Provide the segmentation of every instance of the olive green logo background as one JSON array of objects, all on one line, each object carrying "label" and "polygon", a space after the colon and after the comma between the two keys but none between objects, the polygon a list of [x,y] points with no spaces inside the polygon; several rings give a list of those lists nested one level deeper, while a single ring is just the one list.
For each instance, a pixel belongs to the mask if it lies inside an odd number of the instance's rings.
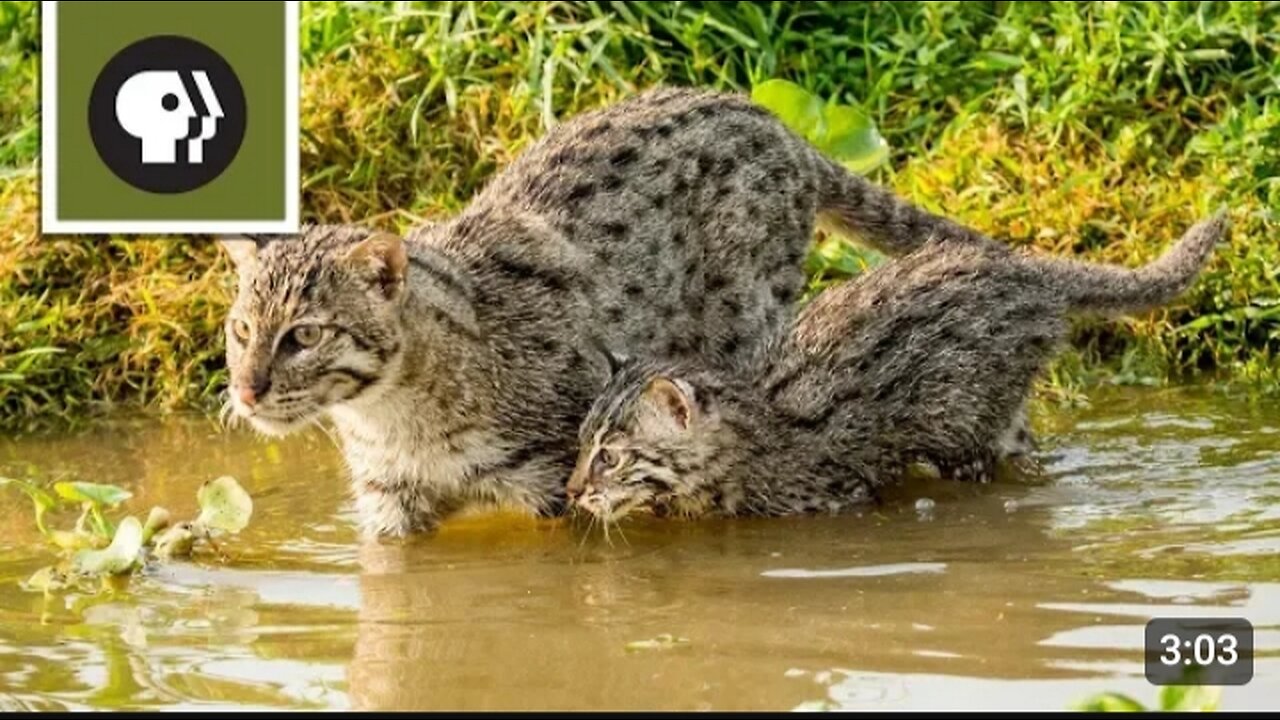
[{"label": "olive green logo background", "polygon": [[[44,68],[45,83],[54,80],[57,88],[45,88],[44,133],[56,133],[56,147],[46,143],[44,199],[46,231],[127,232],[155,229],[164,232],[198,232],[228,230],[265,232],[297,230],[297,67],[297,8],[294,2],[151,2],[72,2],[44,3],[45,63],[56,53],[54,69]],[[90,134],[88,112],[91,91],[100,72],[117,53],[138,40],[157,35],[181,35],[205,44],[224,58],[241,81],[247,108],[247,124],[242,145],[227,170],[206,185],[184,193],[150,193],[136,188],[117,177],[99,156]],[[56,118],[48,117],[50,90],[56,98]],[[53,53],[48,40],[54,34]]]}]

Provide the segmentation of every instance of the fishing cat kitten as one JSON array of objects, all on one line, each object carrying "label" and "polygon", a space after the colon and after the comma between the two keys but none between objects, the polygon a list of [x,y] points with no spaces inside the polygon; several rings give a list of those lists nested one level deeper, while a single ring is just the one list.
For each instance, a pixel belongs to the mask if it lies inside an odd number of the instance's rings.
[{"label": "fishing cat kitten", "polygon": [[766,351],[759,365],[739,373],[639,362],[626,365],[613,377],[580,429],[580,456],[567,490],[578,506],[609,522],[637,509],[673,516],[784,515],[838,511],[863,504],[914,461],[930,462],[949,476],[985,480],[1006,450],[1004,433],[1020,412],[1035,380],[1066,336],[1070,314],[1113,313],[1153,308],[1171,301],[1190,285],[1226,229],[1224,214],[1194,225],[1163,257],[1138,270],[1026,255],[993,245],[950,245],[938,241],[823,293],[800,314],[793,332]]},{"label": "fishing cat kitten", "polygon": [[456,217],[401,237],[350,226],[313,226],[293,238],[250,238],[224,241],[238,269],[239,288],[226,323],[231,410],[264,434],[284,434],[331,417],[350,468],[362,525],[373,535],[401,535],[430,528],[441,518],[474,502],[514,506],[547,516],[564,510],[564,483],[576,453],[575,429],[600,388],[598,347],[632,356],[719,363],[737,362],[791,318],[805,279],[802,268],[819,212],[889,255],[908,253],[929,235],[968,245],[993,242],[971,230],[916,208],[829,161],[766,111],[741,96],[665,88],[566,121],[525,151]]}]

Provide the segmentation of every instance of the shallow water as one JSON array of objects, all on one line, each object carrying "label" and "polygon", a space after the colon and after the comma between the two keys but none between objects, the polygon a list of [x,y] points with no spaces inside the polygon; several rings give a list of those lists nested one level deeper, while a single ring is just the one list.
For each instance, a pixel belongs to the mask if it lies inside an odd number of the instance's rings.
[{"label": "shallow water", "polygon": [[[136,493],[128,508],[140,515],[158,503],[180,515],[193,511],[196,485],[219,474],[234,474],[254,495],[257,510],[249,530],[226,545],[231,561],[162,566],[110,596],[42,598],[18,584],[48,560],[24,497],[15,493],[0,501],[0,709],[183,708],[551,709],[1036,708],[1058,710],[1097,692],[1116,689],[1149,703],[1158,693],[1142,677],[1142,627],[1151,616],[1220,615],[1248,618],[1256,627],[1259,655],[1252,684],[1224,689],[1223,709],[1273,709],[1280,698],[1280,407],[1227,400],[1205,390],[1096,391],[1092,407],[1043,415],[1045,477],[984,487],[932,486],[861,517],[694,523],[629,522],[607,542],[575,525],[490,516],[457,521],[436,537],[400,545],[360,545],[356,540],[339,457],[323,434],[274,443],[222,432],[212,421],[123,422],[80,436],[0,441],[0,475],[118,483]],[[924,493],[937,502],[930,512],[918,513],[913,498]],[[635,646],[668,633],[688,642]]]}]

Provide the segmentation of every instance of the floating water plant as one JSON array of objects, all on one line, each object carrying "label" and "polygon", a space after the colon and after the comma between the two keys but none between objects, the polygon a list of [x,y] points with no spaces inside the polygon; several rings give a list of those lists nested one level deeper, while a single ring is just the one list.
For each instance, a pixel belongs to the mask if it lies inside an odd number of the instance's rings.
[{"label": "floating water plant", "polygon": [[[216,538],[240,533],[249,523],[253,510],[252,499],[233,477],[224,476],[202,484],[197,493],[199,513],[195,519],[174,524],[170,513],[162,507],[153,507],[144,523],[129,515],[115,524],[107,515],[132,497],[131,493],[117,486],[80,482],[62,482],[55,484],[53,494],[29,482],[0,477],[0,487],[13,487],[26,494],[32,502],[37,528],[61,554],[59,562],[35,573],[25,584],[27,588],[47,593],[66,588],[80,588],[94,582],[130,576],[151,561],[189,557],[204,546],[219,553]],[[81,513],[71,530],[51,528],[48,523],[49,512],[77,505]]]},{"label": "floating water plant", "polygon": [[1157,708],[1148,708],[1135,699],[1127,695],[1115,692],[1102,693],[1077,704],[1073,709],[1084,712],[1213,712],[1219,708],[1223,688],[1215,686],[1174,685],[1164,687],[1159,695]]}]

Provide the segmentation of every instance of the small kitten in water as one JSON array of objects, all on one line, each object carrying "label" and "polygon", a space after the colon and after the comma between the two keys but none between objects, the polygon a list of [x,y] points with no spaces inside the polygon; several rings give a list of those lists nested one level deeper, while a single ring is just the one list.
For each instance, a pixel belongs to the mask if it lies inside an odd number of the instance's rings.
[{"label": "small kitten in water", "polygon": [[1020,424],[1033,382],[1066,337],[1069,315],[1088,312],[1114,314],[1158,307],[1174,300],[1192,283],[1227,227],[1224,213],[1194,225],[1166,255],[1139,270],[1020,254],[999,246],[934,243],[822,294],[802,312],[792,333],[780,339],[744,371],[734,373],[685,365],[631,364],[618,369],[579,430],[580,455],[566,491],[578,507],[609,523],[637,509],[661,516],[770,516],[837,512],[875,500],[877,489],[901,477],[908,464],[927,461],[956,479],[988,480],[998,460],[1021,453],[1029,440]]}]

